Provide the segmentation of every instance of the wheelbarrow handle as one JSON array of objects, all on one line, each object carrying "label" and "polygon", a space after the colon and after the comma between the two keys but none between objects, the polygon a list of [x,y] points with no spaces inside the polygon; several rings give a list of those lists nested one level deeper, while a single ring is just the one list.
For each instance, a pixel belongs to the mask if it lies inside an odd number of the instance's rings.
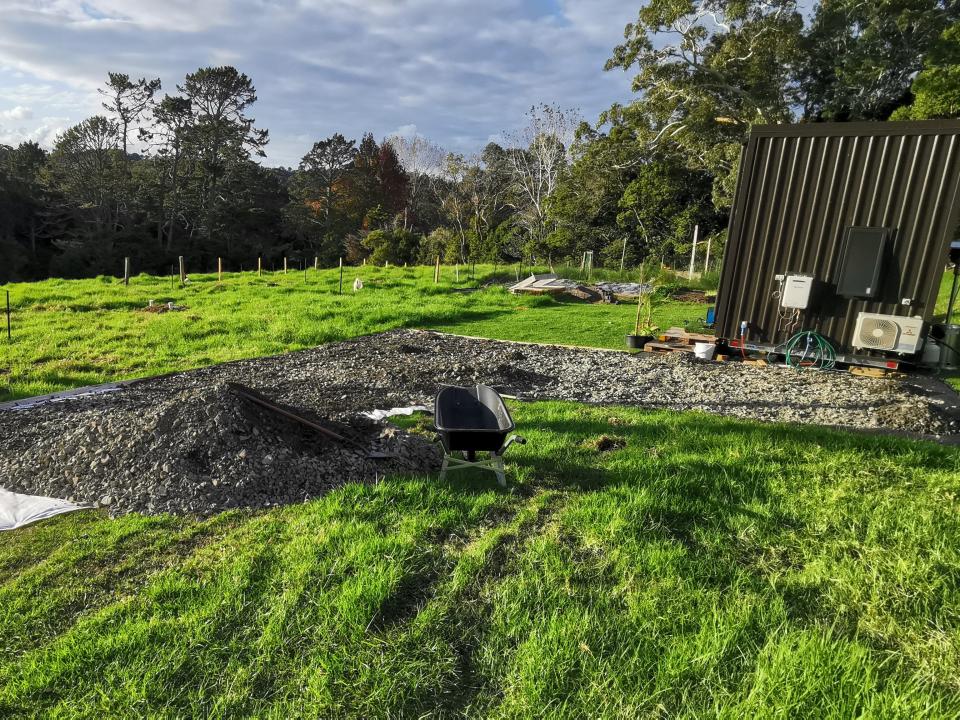
[{"label": "wheelbarrow handle", "polygon": [[512,444],[515,442],[522,445],[526,444],[526,440],[523,436],[517,435],[513,435],[508,438],[506,442],[500,450],[494,453],[499,456],[502,456],[510,446]]}]

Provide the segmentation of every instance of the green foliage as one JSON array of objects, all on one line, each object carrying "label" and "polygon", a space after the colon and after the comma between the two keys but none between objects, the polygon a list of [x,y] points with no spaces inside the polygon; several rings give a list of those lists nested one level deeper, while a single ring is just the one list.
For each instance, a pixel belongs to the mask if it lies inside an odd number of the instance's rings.
[{"label": "green foliage", "polygon": [[795,62],[802,21],[794,0],[720,0],[705,5],[687,0],[654,0],[641,8],[637,20],[625,29],[626,42],[615,48],[606,68],[634,71],[633,89],[641,98],[625,107],[616,105],[601,118],[616,125],[625,124],[647,143],[665,152],[678,153],[691,168],[707,171],[714,179],[713,198],[718,209],[730,206],[739,148],[751,124],[789,121],[795,96],[790,70]]},{"label": "green foliage", "polygon": [[370,250],[369,261],[375,265],[383,265],[388,263],[392,265],[399,265],[416,262],[419,236],[411,231],[398,228],[391,230],[375,230],[366,235],[363,241],[363,246]]},{"label": "green foliage", "polygon": [[798,72],[803,98],[805,118],[819,120],[886,120],[896,108],[907,103],[912,79],[923,67],[924,57],[949,23],[960,19],[960,6],[948,0],[877,0],[870,2],[855,0],[833,0],[818,4],[809,30],[804,36],[802,58]]},{"label": "green foliage", "polygon": [[955,118],[960,117],[960,21],[946,29],[932,47],[925,61],[924,68],[915,78],[911,87],[914,98],[911,105],[901,108],[894,114],[893,119],[914,119]]}]

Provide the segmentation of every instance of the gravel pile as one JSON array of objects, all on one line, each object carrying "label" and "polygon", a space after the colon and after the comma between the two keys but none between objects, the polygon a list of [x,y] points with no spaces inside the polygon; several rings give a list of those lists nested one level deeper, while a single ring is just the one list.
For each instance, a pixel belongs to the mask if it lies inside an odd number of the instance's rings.
[{"label": "gravel pile", "polygon": [[[52,496],[111,508],[113,514],[131,511],[204,515],[236,507],[263,507],[300,502],[350,481],[372,481],[390,472],[427,473],[440,466],[441,453],[428,439],[358,417],[348,417],[349,424],[316,417],[309,417],[353,441],[343,444],[240,398],[221,382],[208,386],[191,383],[186,387],[129,387],[120,392],[59,402],[0,414],[5,442],[0,457],[0,486],[15,492]],[[392,456],[385,459],[369,458],[371,451]]]},{"label": "gravel pile", "polygon": [[[856,377],[844,372],[798,372],[782,367],[699,361],[688,354],[651,355],[489,341],[406,329],[325,345],[311,350],[227,364],[129,384],[115,392],[77,397],[17,410],[0,411],[0,485],[12,491],[53,496],[106,505],[116,512],[205,514],[233,507],[259,507],[301,501],[348,481],[372,481],[388,472],[426,472],[439,467],[440,451],[425,439],[361,417],[363,411],[419,404],[430,405],[439,385],[484,383],[522,399],[559,399],[682,410],[693,409],[754,419],[951,436],[960,432],[955,408],[944,405],[940,383]],[[258,408],[228,390],[228,382],[240,382],[373,450],[390,451],[394,459],[372,459],[354,446],[336,443]]]}]

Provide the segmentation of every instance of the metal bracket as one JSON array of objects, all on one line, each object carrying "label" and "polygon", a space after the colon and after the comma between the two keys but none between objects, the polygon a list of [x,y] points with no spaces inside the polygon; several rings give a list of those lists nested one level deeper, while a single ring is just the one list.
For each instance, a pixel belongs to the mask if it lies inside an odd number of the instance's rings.
[{"label": "metal bracket", "polygon": [[503,460],[501,455],[492,453],[488,459],[482,460],[470,461],[445,454],[443,460],[440,476],[440,480],[445,480],[447,472],[452,471],[469,468],[478,468],[487,470],[495,473],[498,480],[498,484],[502,487],[506,487],[505,473]]}]

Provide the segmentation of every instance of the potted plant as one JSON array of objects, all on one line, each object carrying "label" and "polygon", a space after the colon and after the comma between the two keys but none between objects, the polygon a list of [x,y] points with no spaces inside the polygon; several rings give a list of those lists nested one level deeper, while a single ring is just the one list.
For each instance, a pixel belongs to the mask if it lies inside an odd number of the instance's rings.
[{"label": "potted plant", "polygon": [[640,291],[638,297],[637,311],[634,332],[625,336],[626,344],[629,349],[641,349],[649,342],[653,340],[658,327],[652,324],[652,313],[656,289],[652,281],[645,281],[647,274],[642,265],[640,279]]}]

